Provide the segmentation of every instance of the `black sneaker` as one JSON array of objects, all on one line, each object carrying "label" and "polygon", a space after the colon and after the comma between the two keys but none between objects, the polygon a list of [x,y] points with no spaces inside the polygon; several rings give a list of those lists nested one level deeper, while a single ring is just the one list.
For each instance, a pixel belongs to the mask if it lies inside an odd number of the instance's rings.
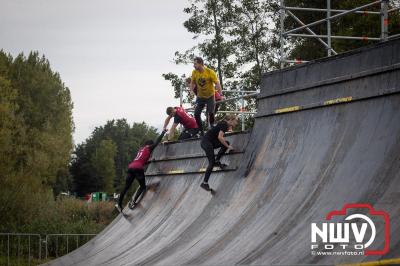
[{"label": "black sneaker", "polygon": [[221,161],[216,161],[214,164],[214,166],[216,166],[222,169],[226,169],[224,168],[228,167],[228,165],[220,162]]},{"label": "black sneaker", "polygon": [[212,191],[211,190],[208,183],[203,183],[199,186],[202,188],[208,191]]},{"label": "black sneaker", "polygon": [[115,204],[115,207],[121,214],[123,209],[122,206],[120,204]]},{"label": "black sneaker", "polygon": [[133,210],[137,205],[135,202],[131,202],[131,200],[128,205],[129,208]]}]

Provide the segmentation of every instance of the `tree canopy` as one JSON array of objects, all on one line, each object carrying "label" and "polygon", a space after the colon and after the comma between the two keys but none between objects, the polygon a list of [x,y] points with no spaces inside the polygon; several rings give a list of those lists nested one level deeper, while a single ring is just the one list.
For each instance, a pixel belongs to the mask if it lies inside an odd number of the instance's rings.
[{"label": "tree canopy", "polygon": [[76,146],[76,148],[73,154],[70,169],[73,180],[73,185],[71,189],[79,195],[82,196],[87,193],[98,191],[104,191],[109,193],[118,192],[125,183],[126,170],[129,163],[135,156],[138,150],[143,144],[145,140],[157,138],[156,129],[143,123],[135,123],[131,126],[127,123],[126,119],[110,120],[103,126],[96,127],[89,138],[84,142]]},{"label": "tree canopy", "polygon": [[14,58],[10,55],[0,50],[0,152],[1,156],[0,165],[0,213],[1,211],[0,223],[7,221],[19,221],[34,216],[37,207],[33,205],[34,197],[45,197],[52,188],[64,189],[58,186],[57,181],[68,179],[68,166],[71,152],[73,148],[72,135],[74,128],[72,117],[72,103],[69,89],[62,82],[58,73],[53,71],[48,60],[36,52],[32,52],[27,56],[21,54]]}]

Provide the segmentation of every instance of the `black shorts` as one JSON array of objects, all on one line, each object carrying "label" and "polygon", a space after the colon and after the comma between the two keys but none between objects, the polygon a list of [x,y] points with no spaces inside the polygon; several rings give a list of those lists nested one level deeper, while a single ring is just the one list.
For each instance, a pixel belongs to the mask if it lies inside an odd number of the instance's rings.
[{"label": "black shorts", "polygon": [[192,129],[184,129],[184,131],[182,131],[178,139],[178,140],[182,140],[192,138],[196,136],[199,132],[199,128],[194,128]]},{"label": "black shorts", "polygon": [[200,106],[202,110],[204,107],[204,105],[207,105],[207,113],[214,113],[215,109],[215,100],[214,95],[209,98],[201,98],[197,97],[196,102],[196,104]]}]

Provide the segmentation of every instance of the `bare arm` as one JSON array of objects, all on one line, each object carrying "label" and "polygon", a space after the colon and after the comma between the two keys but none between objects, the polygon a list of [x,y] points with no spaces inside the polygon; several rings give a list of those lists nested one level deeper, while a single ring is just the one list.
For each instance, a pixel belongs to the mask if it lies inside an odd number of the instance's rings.
[{"label": "bare arm", "polygon": [[191,80],[190,87],[190,93],[193,95],[195,95],[194,88],[195,90],[196,84],[192,81],[194,80]]},{"label": "bare arm", "polygon": [[161,134],[158,137],[153,145],[149,146],[150,152],[152,152],[161,141],[166,132],[166,130],[163,130]]},{"label": "bare arm", "polygon": [[173,116],[168,116],[165,120],[163,128],[163,130],[166,130],[169,123],[172,117]]},{"label": "bare arm", "polygon": [[215,88],[218,92],[221,96],[222,94],[222,88],[219,81],[218,80],[215,84]]},{"label": "bare arm", "polygon": [[224,137],[224,133],[223,131],[219,131],[218,138],[218,139],[226,148],[230,149],[231,147],[226,141]]},{"label": "bare arm", "polygon": [[175,134],[175,130],[178,124],[177,123],[173,123],[169,132],[168,139],[169,140],[173,138]]}]

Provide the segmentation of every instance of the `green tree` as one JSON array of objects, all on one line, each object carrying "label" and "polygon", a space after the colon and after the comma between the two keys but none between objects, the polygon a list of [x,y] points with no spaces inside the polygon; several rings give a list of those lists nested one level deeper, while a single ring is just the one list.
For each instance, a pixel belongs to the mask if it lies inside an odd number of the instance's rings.
[{"label": "green tree", "polygon": [[99,179],[100,183],[99,186],[100,190],[107,192],[108,194],[112,194],[115,190],[114,189],[115,167],[115,159],[114,159],[117,150],[116,146],[112,140],[102,140],[97,148],[91,158],[91,162],[95,170],[95,173]]},{"label": "green tree", "polygon": [[[70,167],[70,171],[73,181],[73,190],[80,196],[103,189],[103,172],[108,172],[107,177],[113,176],[114,177],[112,189],[105,191],[119,191],[125,182],[126,172],[128,164],[135,156],[138,150],[143,144],[146,139],[155,139],[157,136],[156,129],[143,123],[135,123],[131,126],[127,123],[126,119],[109,120],[104,126],[96,127],[89,138],[83,143],[77,145],[73,154]],[[116,148],[115,153],[113,153],[107,142]],[[108,166],[104,168],[98,168],[102,165],[99,161],[103,162]],[[111,163],[111,158],[115,162],[113,167]],[[101,151],[102,156],[96,155]],[[110,180],[107,178],[107,182]]]},{"label": "green tree", "polygon": [[[199,44],[182,52],[176,51],[174,58],[175,64],[192,64],[194,56],[199,56],[203,57],[207,66],[213,69],[217,72],[222,89],[229,87],[229,79],[234,78],[236,67],[232,60],[235,51],[234,44],[229,36],[229,32],[230,24],[233,19],[233,10],[232,1],[226,0],[189,0],[189,6],[182,11],[190,16],[183,24],[187,31],[193,34],[193,38],[199,40]],[[191,73],[179,74],[172,73],[162,74],[164,79],[170,81],[174,89],[175,98],[179,98],[181,89],[186,92],[184,96],[184,102],[189,103],[193,101],[193,97],[189,94],[185,84],[185,79],[191,76]]]},{"label": "green tree", "polygon": [[[272,44],[273,39],[271,37],[273,25],[269,25],[274,21],[270,18],[274,13],[274,6],[271,1],[239,0],[232,1],[220,0],[197,0],[189,2],[189,6],[183,11],[190,16],[183,24],[187,31],[193,34],[195,39],[199,40],[198,45],[182,52],[175,52],[174,60],[175,64],[191,64],[194,56],[199,55],[204,58],[207,66],[217,70],[218,76],[224,89],[230,91],[223,93],[229,98],[241,95],[237,91],[242,89],[249,90],[258,89],[261,81],[261,73],[273,68],[276,58],[276,49]],[[177,99],[181,89],[187,91],[184,80],[189,75],[185,74],[167,73],[162,76],[170,82],[174,89],[174,94]],[[240,102],[228,102],[221,105],[220,110],[240,110]],[[247,110],[251,111],[255,109],[254,99],[245,99]],[[192,98],[187,92],[184,96],[184,102],[188,103],[192,102]],[[248,125],[252,124],[252,119],[245,120]]]},{"label": "green tree", "polygon": [[0,50],[0,150],[1,154],[0,171],[0,222],[3,229],[11,230],[34,219],[39,209],[39,201],[48,201],[47,195],[56,185],[57,181],[64,182],[63,174],[67,173],[68,165],[72,148],[72,133],[73,129],[72,112],[72,103],[68,89],[61,80],[58,74],[51,69],[47,59],[36,52],[32,52],[26,57],[22,54],[14,58]]},{"label": "green tree", "polygon": [[270,70],[271,58],[273,55],[271,44],[272,26],[272,22],[270,18],[273,13],[273,9],[269,1],[264,1],[244,0],[242,1],[235,1],[234,10],[236,19],[233,22],[233,26],[230,32],[234,39],[236,59],[236,63],[239,67],[237,77],[241,86],[248,88],[258,88],[260,84],[262,74],[269,70]]}]

